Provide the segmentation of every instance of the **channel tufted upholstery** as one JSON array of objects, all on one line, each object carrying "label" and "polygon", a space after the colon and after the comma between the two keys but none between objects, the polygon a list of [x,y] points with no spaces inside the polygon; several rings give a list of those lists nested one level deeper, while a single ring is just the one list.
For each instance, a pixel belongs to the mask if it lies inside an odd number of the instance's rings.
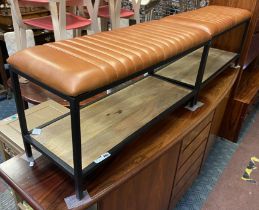
[{"label": "channel tufted upholstery", "polygon": [[207,41],[210,39],[210,35],[199,29],[193,28],[187,28],[181,25],[172,25],[165,22],[162,24],[158,21],[153,21],[148,24],[141,24],[108,32],[103,32],[88,36],[66,40],[26,49],[10,57],[8,61],[12,66],[39,81],[63,93],[71,96],[75,96],[85,92],[90,91],[116,81],[159,62],[163,61],[182,52]]},{"label": "channel tufted upholstery", "polygon": [[209,6],[200,9],[182,13],[177,15],[174,15],[166,17],[161,20],[162,21],[170,22],[172,24],[184,24],[182,25],[198,28],[208,32],[211,36],[215,36],[228,29],[244,21],[249,19],[251,17],[251,13],[249,11],[242,9],[223,6]]},{"label": "channel tufted upholstery", "polygon": [[[69,40],[66,40],[26,49],[15,54],[8,59],[8,63],[25,74],[69,96],[76,96],[89,91],[102,87],[115,81],[126,77],[136,72],[144,69],[206,42],[210,40],[213,36],[248,18],[250,13],[244,10],[231,8],[210,6],[206,8],[174,16],[171,16],[158,21],[153,21],[111,31],[99,33],[93,35],[80,37]],[[214,19],[217,16],[219,20]]]}]

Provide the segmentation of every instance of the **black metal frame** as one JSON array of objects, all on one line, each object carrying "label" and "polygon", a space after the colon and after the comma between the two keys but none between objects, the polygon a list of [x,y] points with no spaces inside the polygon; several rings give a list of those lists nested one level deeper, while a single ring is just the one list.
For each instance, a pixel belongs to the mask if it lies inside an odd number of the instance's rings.
[{"label": "black metal frame", "polygon": [[[153,76],[169,82],[175,84],[179,85],[186,88],[193,89],[193,87],[195,92],[196,90],[196,93],[192,101],[190,101],[190,106],[194,106],[197,102],[198,96],[200,89],[216,77],[223,71],[227,69],[233,62],[237,62],[238,64],[238,60],[243,49],[246,37],[247,31],[248,33],[248,28],[250,21],[250,19],[247,20],[242,22],[230,28],[225,31],[218,34],[214,37],[212,39],[207,45],[204,45],[202,56],[203,61],[200,63],[199,70],[197,75],[195,84],[194,85],[182,82],[171,78],[153,73]],[[244,24],[245,24],[244,34],[243,35],[242,40],[240,44],[240,47],[236,56],[228,62],[221,68],[204,81],[203,82],[203,78],[204,72],[206,68],[206,64],[209,52],[211,46],[213,41],[224,34],[234,29],[239,27]],[[162,68],[155,71],[157,72],[162,69]]]},{"label": "black metal frame", "polygon": [[[148,72],[152,76],[189,89],[191,92],[184,97],[148,123],[128,137],[108,152],[113,155],[123,146],[134,139],[149,127],[155,123],[168,113],[171,112],[180,106],[189,102],[191,105],[195,105],[197,101],[198,95],[203,84],[202,81],[209,51],[211,44],[211,40],[173,57],[159,63],[141,71],[135,73],[125,78],[90,92],[84,93],[75,97],[66,95],[36,80],[14,68],[10,67],[11,77],[13,83],[15,98],[23,140],[27,157],[32,159],[32,154],[31,145],[48,157],[58,166],[74,178],[75,183],[76,197],[80,200],[83,196],[83,177],[95,168],[96,164],[93,163],[84,169],[82,169],[81,139],[80,118],[80,106],[79,108],[80,101],[84,100],[104,91],[112,88],[136,77]],[[39,143],[30,135],[31,131],[28,131],[19,82],[18,75],[20,75],[40,86],[68,101],[70,105],[71,126],[72,134],[73,159],[74,169]],[[165,66],[200,48],[200,47],[204,47],[200,62],[200,64],[197,75],[195,85],[193,86],[187,84],[172,80],[171,79],[154,74],[154,70],[160,69]],[[70,114],[68,113],[41,126],[44,127]],[[228,66],[227,64],[224,69]]]}]

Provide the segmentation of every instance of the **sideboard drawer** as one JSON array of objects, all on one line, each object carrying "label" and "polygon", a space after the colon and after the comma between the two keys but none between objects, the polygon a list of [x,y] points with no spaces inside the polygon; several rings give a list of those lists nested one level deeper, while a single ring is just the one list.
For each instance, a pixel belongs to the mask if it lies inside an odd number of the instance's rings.
[{"label": "sideboard drawer", "polygon": [[198,136],[201,131],[210,123],[213,117],[214,113],[213,111],[209,116],[205,119],[193,130],[186,136],[184,138],[181,149],[183,151],[187,148],[189,144],[191,144],[194,138]]},{"label": "sideboard drawer", "polygon": [[174,192],[175,190],[175,195],[181,194],[180,191],[182,191],[183,187],[184,189],[185,187],[191,178],[194,174],[197,175],[199,173],[202,159],[202,156],[200,156],[190,167],[177,183],[175,186]]},{"label": "sideboard drawer", "polygon": [[194,165],[197,160],[201,157],[203,157],[203,156],[205,149],[206,145],[206,141],[203,141],[201,145],[198,148],[190,157],[177,171],[175,183],[177,184],[182,177],[186,174],[191,167],[193,165]]},{"label": "sideboard drawer", "polygon": [[178,165],[179,168],[187,161],[202,143],[203,142],[207,140],[209,133],[211,125],[212,124],[208,124],[195,139],[192,140],[185,149],[181,152]]},{"label": "sideboard drawer", "polygon": [[174,189],[174,192],[172,200],[172,206],[175,206],[180,199],[185,193],[195,180],[199,173],[199,169],[201,169],[197,166],[200,165],[202,161],[202,156],[200,156],[192,168],[186,174],[176,186]]}]

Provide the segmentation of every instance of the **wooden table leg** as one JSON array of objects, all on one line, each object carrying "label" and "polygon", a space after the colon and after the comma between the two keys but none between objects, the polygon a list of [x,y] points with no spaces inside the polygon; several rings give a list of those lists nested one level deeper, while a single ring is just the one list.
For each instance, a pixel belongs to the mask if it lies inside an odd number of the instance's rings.
[{"label": "wooden table leg", "polygon": [[98,13],[100,2],[100,0],[95,0],[93,4],[92,1],[85,1],[84,4],[87,8],[90,18],[92,22],[92,31],[93,29],[94,33],[96,33],[101,31],[98,24]]},{"label": "wooden table leg", "polygon": [[121,2],[121,0],[109,0],[109,12],[110,16],[111,28],[112,30],[117,28],[119,27],[118,22],[118,15],[117,15],[119,7],[118,9],[117,5],[118,1]]},{"label": "wooden table leg", "polygon": [[108,26],[109,20],[104,18],[100,18],[101,27],[101,31],[108,31]]}]

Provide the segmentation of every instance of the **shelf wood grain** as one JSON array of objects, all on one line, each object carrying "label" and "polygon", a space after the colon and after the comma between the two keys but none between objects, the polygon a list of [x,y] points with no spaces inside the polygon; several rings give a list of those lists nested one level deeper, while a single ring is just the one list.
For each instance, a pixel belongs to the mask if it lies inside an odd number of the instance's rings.
[{"label": "shelf wood grain", "polygon": [[[203,48],[201,48],[189,54],[184,57],[161,70],[157,72],[157,74],[172,79],[191,85],[195,85],[196,77],[198,72],[200,61],[202,54]],[[205,81],[211,76],[215,73],[227,63],[233,59],[237,54],[235,53],[225,51],[213,48],[211,48],[209,54],[205,71],[204,73],[203,82]]]},{"label": "shelf wood grain", "polygon": [[[188,95],[191,91],[152,77],[148,77],[114,94],[88,106],[81,110],[82,161],[83,168],[88,166],[103,154],[107,152],[123,141],[132,134],[138,130],[184,97]],[[33,136],[36,140],[54,154],[73,168],[73,155],[70,124],[70,116],[68,116],[42,129],[41,135]]]}]

